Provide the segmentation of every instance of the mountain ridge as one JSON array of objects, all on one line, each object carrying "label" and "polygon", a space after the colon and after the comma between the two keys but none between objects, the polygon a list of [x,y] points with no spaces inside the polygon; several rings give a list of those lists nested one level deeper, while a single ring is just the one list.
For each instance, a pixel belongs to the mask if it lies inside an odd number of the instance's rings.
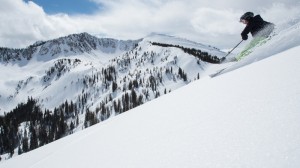
[{"label": "mountain ridge", "polygon": [[20,61],[24,59],[28,61],[32,59],[33,56],[48,56],[53,57],[73,55],[77,55],[85,53],[93,54],[93,51],[97,50],[106,53],[113,53],[119,51],[117,50],[123,51],[127,51],[132,49],[142,39],[136,40],[128,40],[126,41],[122,40],[118,40],[110,38],[98,38],[89,34],[85,32],[78,34],[73,34],[66,36],[46,41],[38,41],[31,45],[25,48],[17,49],[8,48],[0,47],[0,62],[6,63]]}]

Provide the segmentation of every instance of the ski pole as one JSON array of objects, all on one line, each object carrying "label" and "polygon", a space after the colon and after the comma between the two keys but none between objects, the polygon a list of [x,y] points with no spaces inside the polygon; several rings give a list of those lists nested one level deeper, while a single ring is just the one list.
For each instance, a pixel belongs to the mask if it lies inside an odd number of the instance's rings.
[{"label": "ski pole", "polygon": [[240,45],[243,41],[242,39],[232,50],[228,52],[228,53],[225,57],[225,58],[230,54],[231,54],[232,51]]},{"label": "ski pole", "polygon": [[242,39],[232,50],[228,52],[226,56],[221,58],[219,62],[220,63],[224,62],[227,56],[237,47],[244,41]]}]

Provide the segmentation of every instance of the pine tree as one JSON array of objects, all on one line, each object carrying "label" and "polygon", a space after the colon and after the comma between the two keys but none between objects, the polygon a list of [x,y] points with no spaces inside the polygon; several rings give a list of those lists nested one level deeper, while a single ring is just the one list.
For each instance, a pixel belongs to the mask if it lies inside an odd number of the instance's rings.
[{"label": "pine tree", "polygon": [[187,74],[183,72],[183,80],[186,81],[187,81]]},{"label": "pine tree", "polygon": [[79,124],[79,118],[77,113],[76,118],[76,126],[80,125]]},{"label": "pine tree", "polygon": [[48,138],[46,128],[43,124],[41,127],[40,125],[38,138],[39,140],[39,146],[43,146],[43,145],[47,144]]},{"label": "pine tree", "polygon": [[18,155],[21,155],[22,154],[22,150],[20,146],[18,148]]},{"label": "pine tree", "polygon": [[30,150],[33,150],[37,148],[38,146],[38,141],[36,132],[33,126],[31,126],[30,130],[31,134],[30,139]]},{"label": "pine tree", "polygon": [[182,76],[183,72],[181,68],[179,68],[178,73],[178,74],[182,79]]},{"label": "pine tree", "polygon": [[75,126],[72,120],[70,124],[70,130],[72,134],[73,132],[73,128],[74,130]]},{"label": "pine tree", "polygon": [[133,88],[131,91],[131,96],[133,108],[137,106],[138,106],[138,102],[137,98],[138,98],[136,93]]},{"label": "pine tree", "polygon": [[84,126],[85,128],[89,127],[89,114],[88,113],[90,112],[86,111],[85,115]]},{"label": "pine tree", "polygon": [[115,92],[118,86],[116,82],[113,81],[112,84],[112,92]]},{"label": "pine tree", "polygon": [[142,105],[143,103],[143,95],[141,93],[138,98],[138,105]]},{"label": "pine tree", "polygon": [[24,137],[22,141],[22,148],[23,152],[28,152],[29,150],[28,142],[28,138],[26,137]]},{"label": "pine tree", "polygon": [[67,125],[66,125],[64,117],[65,117],[64,114],[64,113],[60,108],[60,115],[57,121],[57,126],[58,130],[56,136],[56,140],[59,139],[65,135],[67,129]]},{"label": "pine tree", "polygon": [[67,101],[66,99],[64,106],[64,111],[67,116],[69,115],[69,106]]},{"label": "pine tree", "polygon": [[119,112],[118,105],[115,99],[113,102],[113,106],[116,113],[118,113]]}]

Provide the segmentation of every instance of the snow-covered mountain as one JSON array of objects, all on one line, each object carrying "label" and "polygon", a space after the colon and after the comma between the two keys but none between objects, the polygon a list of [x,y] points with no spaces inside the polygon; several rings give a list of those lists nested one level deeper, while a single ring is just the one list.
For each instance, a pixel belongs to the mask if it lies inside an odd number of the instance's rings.
[{"label": "snow-covered mountain", "polygon": [[[51,167],[136,167],[161,167],[165,168],[182,167],[196,168],[201,167],[217,168],[222,167],[237,167],[296,168],[300,167],[300,103],[300,59],[299,55],[300,49],[300,31],[299,24],[295,24],[286,31],[280,31],[266,44],[258,48],[245,59],[231,66],[227,71],[213,78],[206,76],[167,95],[158,98],[150,102],[84,130],[33,151],[18,156],[0,164],[1,167],[11,168],[18,167],[44,168]],[[202,68],[208,71],[214,68],[202,62],[194,65],[178,55],[183,53],[175,48],[178,57],[177,64],[190,66],[194,68]],[[160,48],[143,41],[139,44],[147,46],[156,52],[168,53],[170,48]],[[123,66],[122,59],[117,59],[119,74],[126,71],[129,66]],[[273,45],[282,47],[280,39],[290,39],[281,50],[273,49]],[[163,61],[149,58],[151,64]],[[130,52],[121,56],[126,58]],[[139,52],[139,47],[132,53]],[[225,65],[214,65],[220,68]],[[164,80],[169,76],[165,75]],[[142,65],[146,67],[150,65]]]},{"label": "snow-covered mountain", "polygon": [[[10,113],[7,117],[11,119],[16,118],[14,132],[10,138],[6,138],[6,147],[11,145],[15,148],[23,144],[22,140],[27,137],[26,143],[31,141],[27,134],[32,135],[33,130],[39,132],[40,127],[50,139],[47,143],[66,135],[72,133],[138,106],[172,91],[206,75],[211,67],[217,66],[218,60],[226,54],[216,48],[193,42],[185,39],[159,34],[152,34],[140,40],[121,41],[112,39],[100,39],[85,33],[81,33],[44,42],[38,42],[24,49],[14,49],[0,48],[0,115]],[[31,125],[41,116],[49,115],[47,124],[37,125]],[[36,116],[29,118],[23,116],[28,108],[33,114],[25,114]],[[7,129],[1,134],[9,134],[9,129]],[[5,148],[1,153],[13,150]],[[64,116],[53,123],[59,115]],[[63,122],[62,127],[58,128],[59,122]],[[43,122],[45,118],[41,117],[39,122]],[[37,136],[43,134],[37,132]],[[50,128],[52,124],[56,125]]]}]

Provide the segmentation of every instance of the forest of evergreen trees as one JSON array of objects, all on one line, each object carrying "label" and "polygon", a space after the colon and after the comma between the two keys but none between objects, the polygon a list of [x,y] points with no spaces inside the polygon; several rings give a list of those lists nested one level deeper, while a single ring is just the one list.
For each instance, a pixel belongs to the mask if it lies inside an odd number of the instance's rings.
[{"label": "forest of evergreen trees", "polygon": [[45,82],[49,81],[55,74],[57,79],[61,77],[62,75],[68,71],[70,71],[71,68],[76,66],[81,63],[81,60],[76,58],[77,59],[60,59],[56,61],[55,62],[53,66],[51,67],[45,73],[47,74],[43,77],[43,81]]},{"label": "forest of evergreen trees", "polygon": [[187,48],[182,46],[169,44],[158,43],[156,42],[151,42],[152,45],[155,45],[163,47],[173,47],[181,49],[186,53],[187,53],[196,57],[205,62],[214,63],[214,64],[218,64],[222,61],[216,56],[213,56],[211,55],[207,52],[203,52],[203,51],[192,48],[191,50],[191,48]]},{"label": "forest of evergreen trees", "polygon": [[20,60],[25,59],[29,60],[31,59],[34,52],[36,52],[37,48],[35,47],[37,46],[31,45],[30,46],[24,49],[13,49],[5,47],[0,47],[0,62],[6,62]]},{"label": "forest of evergreen trees", "polygon": [[[15,149],[18,149],[18,155],[30,151],[49,143],[61,138],[73,132],[74,128],[78,127],[79,123],[79,107],[85,106],[88,96],[84,94],[77,99],[81,102],[75,103],[67,101],[52,111],[46,109],[43,111],[37,103],[37,101],[32,98],[28,98],[27,102],[19,104],[16,108],[2,116],[0,116],[0,155],[9,152],[10,156],[14,155]],[[108,102],[113,100],[108,100],[101,102],[99,108],[96,109],[96,112],[90,111],[87,107],[85,113],[84,127],[86,128],[106,119],[109,118],[112,113],[113,108],[117,115],[140,105],[143,104],[143,96],[136,93],[132,84],[132,90],[123,94],[122,98],[118,100],[114,100],[112,106],[107,106]]]},{"label": "forest of evergreen trees", "polygon": [[[2,116],[0,116],[0,154],[8,153],[12,156],[14,154],[14,150],[18,147],[18,154],[32,150],[49,143],[53,141],[61,138],[72,131],[78,123],[78,115],[77,106],[73,102],[69,103],[67,101],[57,108],[52,111],[46,109],[43,111],[37,103],[37,101],[32,98],[28,98],[27,102],[19,104],[16,108]],[[69,123],[65,120],[70,119],[70,118],[74,120]],[[24,130],[19,130],[22,129],[21,124],[25,125]]]}]

